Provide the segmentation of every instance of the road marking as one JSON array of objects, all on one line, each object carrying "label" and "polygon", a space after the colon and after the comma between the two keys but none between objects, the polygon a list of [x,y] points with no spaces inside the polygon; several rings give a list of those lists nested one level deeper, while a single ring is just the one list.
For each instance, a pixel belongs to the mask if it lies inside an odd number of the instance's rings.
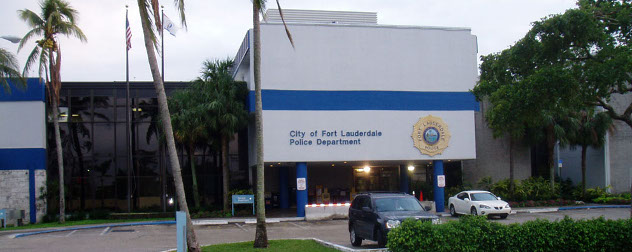
[{"label": "road marking", "polygon": [[106,227],[100,234],[101,236],[107,233],[111,228],[112,227]]},{"label": "road marking", "polygon": [[246,232],[248,232],[248,230],[242,226],[237,223],[234,223],[237,227]]},{"label": "road marking", "polygon": [[79,230],[75,230],[71,232],[66,235],[65,236],[65,237],[69,237],[70,236]]},{"label": "road marking", "polygon": [[307,227],[300,225],[297,224],[292,222],[286,222],[288,223],[295,226],[300,228],[303,229],[309,229]]}]

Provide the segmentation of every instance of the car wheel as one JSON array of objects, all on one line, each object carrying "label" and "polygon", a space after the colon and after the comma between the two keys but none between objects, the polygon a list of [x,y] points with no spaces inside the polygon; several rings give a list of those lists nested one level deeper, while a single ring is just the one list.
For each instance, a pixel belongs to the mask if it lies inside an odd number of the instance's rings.
[{"label": "car wheel", "polygon": [[471,215],[477,216],[478,215],[477,211],[475,207],[472,207],[471,210]]},{"label": "car wheel", "polygon": [[455,210],[454,205],[450,205],[450,212],[451,216],[456,217],[457,215],[456,211]]},{"label": "car wheel", "polygon": [[380,248],[384,248],[386,245],[386,236],[383,231],[379,228],[378,227],[376,233],[378,245]]},{"label": "car wheel", "polygon": [[508,216],[508,214],[501,214],[500,217],[500,219],[506,219]]},{"label": "car wheel", "polygon": [[356,234],[355,229],[352,225],[350,232],[350,241],[353,246],[360,246],[362,242],[362,238],[361,238]]}]

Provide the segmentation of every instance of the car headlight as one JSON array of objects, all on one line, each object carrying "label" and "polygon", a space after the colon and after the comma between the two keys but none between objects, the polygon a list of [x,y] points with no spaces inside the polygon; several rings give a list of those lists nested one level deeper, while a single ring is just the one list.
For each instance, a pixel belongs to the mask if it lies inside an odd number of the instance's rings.
[{"label": "car headlight", "polygon": [[508,204],[506,204],[504,208],[510,208],[510,205]]},{"label": "car headlight", "polygon": [[483,204],[482,203],[479,207],[483,209],[491,209],[491,207]]},{"label": "car headlight", "polygon": [[386,223],[386,228],[389,229],[395,228],[399,226],[401,222],[398,220],[388,220]]},{"label": "car headlight", "polygon": [[441,224],[441,222],[442,224],[441,219],[437,218],[433,219],[432,220],[432,224]]}]

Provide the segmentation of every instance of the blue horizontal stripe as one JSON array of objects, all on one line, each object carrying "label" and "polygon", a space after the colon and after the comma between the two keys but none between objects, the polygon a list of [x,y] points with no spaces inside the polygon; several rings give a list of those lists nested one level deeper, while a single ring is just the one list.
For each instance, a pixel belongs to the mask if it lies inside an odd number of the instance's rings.
[{"label": "blue horizontal stripe", "polygon": [[[462,111],[466,110],[479,111],[479,105],[474,95],[469,92],[425,92],[403,91],[349,91],[275,90],[262,90],[262,94],[263,110],[328,110],[332,111],[359,110],[393,110],[416,111]],[[251,90],[247,105],[250,112],[255,111],[255,93]]]},{"label": "blue horizontal stripe", "polygon": [[45,101],[45,86],[44,82],[40,82],[40,78],[27,78],[27,87],[22,87],[16,86],[16,83],[9,81],[10,92],[7,92],[4,88],[0,87],[0,101]]},{"label": "blue horizontal stripe", "polygon": [[25,148],[23,149],[0,149],[0,170],[46,170],[46,149],[42,148]]}]

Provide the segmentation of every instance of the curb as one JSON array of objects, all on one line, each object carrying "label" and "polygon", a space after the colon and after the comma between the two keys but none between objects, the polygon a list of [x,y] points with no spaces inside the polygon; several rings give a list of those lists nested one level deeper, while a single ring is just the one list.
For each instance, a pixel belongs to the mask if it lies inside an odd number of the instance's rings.
[{"label": "curb", "polygon": [[340,251],[349,252],[355,252],[359,251],[364,252],[386,252],[390,251],[386,248],[366,249],[356,249],[350,248],[340,245],[329,242],[315,238],[310,238],[310,239],[315,241],[320,244],[326,247],[329,247]]},{"label": "curb", "polygon": [[586,209],[608,208],[629,208],[632,206],[628,205],[607,205],[603,206],[586,206],[568,207],[561,207],[557,209],[560,211],[567,210]]},{"label": "curb", "polygon": [[160,225],[175,224],[177,221],[160,221],[158,222],[142,222],[128,223],[114,224],[110,224],[91,226],[79,227],[63,228],[46,230],[33,232],[20,233],[8,236],[11,238],[17,238],[34,235],[47,233],[67,231],[91,229],[110,227],[132,226],[151,225]]},{"label": "curb", "polygon": [[[312,240],[326,247],[332,248],[340,251],[349,252],[387,252],[390,251],[386,248],[364,249],[357,249],[349,248],[344,246],[329,242],[316,238],[290,238],[288,239],[279,239],[282,240]],[[175,247],[174,249],[170,249],[162,251],[160,252],[171,252],[176,251]],[[227,244],[235,243],[248,242],[253,240],[248,240],[246,241],[241,241],[226,243]],[[208,244],[204,245],[200,245],[202,246],[206,246],[215,245],[213,244]]]}]

